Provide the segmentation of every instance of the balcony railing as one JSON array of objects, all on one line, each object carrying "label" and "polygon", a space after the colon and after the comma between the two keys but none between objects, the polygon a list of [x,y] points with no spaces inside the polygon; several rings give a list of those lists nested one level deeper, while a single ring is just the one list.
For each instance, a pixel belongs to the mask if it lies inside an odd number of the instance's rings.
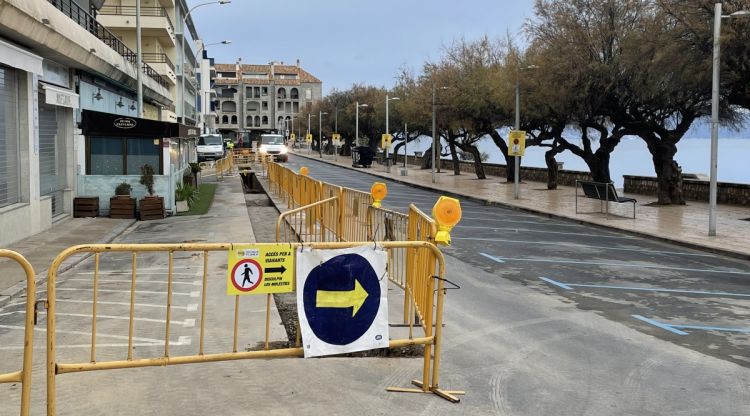
[{"label": "balcony railing", "polygon": [[[99,14],[106,15],[132,16],[136,16],[136,6],[127,6],[105,5],[99,10]],[[174,33],[174,26],[165,8],[161,7],[141,7],[141,16],[158,17],[165,17],[167,20],[171,29]]]},{"label": "balcony railing", "polygon": [[[137,59],[136,53],[131,50],[118,38],[111,32],[103,26],[92,16],[82,8],[74,0],[48,0],[48,2],[61,11],[72,20],[102,41],[130,62],[136,65]],[[143,68],[145,74],[153,79],[165,88],[169,88],[169,83],[151,67],[144,63]]]},{"label": "balcony railing", "polygon": [[166,63],[169,68],[173,71],[175,71],[175,67],[173,63],[166,54],[162,53],[142,53],[143,62],[152,63]]}]

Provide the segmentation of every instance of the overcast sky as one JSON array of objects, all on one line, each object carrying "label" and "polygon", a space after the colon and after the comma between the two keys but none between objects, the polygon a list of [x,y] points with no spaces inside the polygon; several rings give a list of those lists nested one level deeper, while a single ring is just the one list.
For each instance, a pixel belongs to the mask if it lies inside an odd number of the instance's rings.
[{"label": "overcast sky", "polygon": [[[391,87],[400,67],[405,66],[417,70],[427,59],[439,59],[442,47],[459,38],[474,40],[486,34],[492,38],[505,37],[508,33],[521,39],[520,30],[524,21],[532,16],[533,0],[368,0],[233,0],[231,4],[202,6],[192,13],[199,34],[207,44],[229,39],[233,44],[208,47],[209,53],[219,63],[233,63],[240,57],[244,63],[264,64],[273,60],[293,64],[300,58],[302,67],[322,80],[325,95],[333,88],[345,89],[356,83],[361,83]],[[191,7],[207,0],[187,0]]]}]

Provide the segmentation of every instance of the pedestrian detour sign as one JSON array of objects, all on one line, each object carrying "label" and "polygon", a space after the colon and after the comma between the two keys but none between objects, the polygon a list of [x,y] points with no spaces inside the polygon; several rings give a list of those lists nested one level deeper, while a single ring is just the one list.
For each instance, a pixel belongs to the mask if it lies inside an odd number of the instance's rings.
[{"label": "pedestrian detour sign", "polygon": [[305,358],[345,353],[389,347],[387,293],[387,252],[372,245],[340,250],[315,250],[301,247],[297,255],[297,305]]},{"label": "pedestrian detour sign", "polygon": [[227,295],[263,294],[292,292],[294,288],[294,250],[287,244],[273,244],[255,245],[250,244],[246,245],[235,245],[228,252]]}]

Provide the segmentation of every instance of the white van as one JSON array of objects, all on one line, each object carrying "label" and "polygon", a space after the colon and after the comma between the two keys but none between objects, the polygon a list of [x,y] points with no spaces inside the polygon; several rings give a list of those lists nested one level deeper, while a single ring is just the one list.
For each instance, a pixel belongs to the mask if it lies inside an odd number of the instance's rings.
[{"label": "white van", "polygon": [[259,151],[262,154],[274,155],[274,160],[284,162],[288,161],[288,149],[285,143],[285,139],[283,135],[275,134],[263,134],[261,137],[261,141]]},{"label": "white van", "polygon": [[216,160],[221,159],[225,156],[224,143],[221,135],[217,134],[204,134],[199,137],[197,148],[197,153],[198,161],[200,162],[208,160]]}]

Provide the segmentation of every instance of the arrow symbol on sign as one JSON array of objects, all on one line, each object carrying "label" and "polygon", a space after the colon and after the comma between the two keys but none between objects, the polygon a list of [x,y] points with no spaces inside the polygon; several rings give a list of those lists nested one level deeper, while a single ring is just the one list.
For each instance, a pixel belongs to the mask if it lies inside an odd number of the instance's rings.
[{"label": "arrow symbol on sign", "polygon": [[355,286],[353,290],[347,291],[330,291],[318,290],[316,293],[316,307],[321,308],[353,308],[352,317],[354,317],[362,306],[369,295],[361,285],[357,279],[355,279]]},{"label": "arrow symbol on sign", "polygon": [[282,274],[287,270],[283,265],[279,267],[275,267],[265,268],[264,271],[266,273],[280,273]]}]

